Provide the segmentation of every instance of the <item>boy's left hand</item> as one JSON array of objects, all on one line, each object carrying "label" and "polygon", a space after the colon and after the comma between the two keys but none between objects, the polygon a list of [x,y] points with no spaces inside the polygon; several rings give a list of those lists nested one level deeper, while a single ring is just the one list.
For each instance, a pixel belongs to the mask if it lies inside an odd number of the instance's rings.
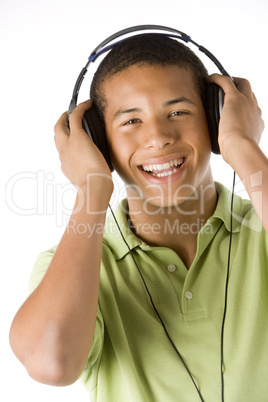
[{"label": "boy's left hand", "polygon": [[218,74],[214,74],[208,77],[208,82],[218,84],[223,90],[225,94],[224,103],[219,125],[219,135],[218,139],[221,153],[225,161],[232,166],[232,162],[229,156],[229,151],[232,146],[232,155],[236,146],[238,151],[244,140],[253,141],[258,144],[261,138],[264,127],[264,123],[262,119],[262,113],[248,80],[240,78],[234,78],[234,82],[228,77]]}]

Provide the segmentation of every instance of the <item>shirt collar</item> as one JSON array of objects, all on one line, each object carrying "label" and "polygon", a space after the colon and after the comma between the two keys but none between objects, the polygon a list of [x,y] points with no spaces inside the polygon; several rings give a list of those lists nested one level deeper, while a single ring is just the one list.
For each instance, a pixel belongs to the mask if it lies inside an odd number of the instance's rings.
[{"label": "shirt collar", "polygon": [[[128,204],[127,199],[123,199],[118,205],[114,213],[118,224],[121,230],[119,230],[112,214],[108,216],[105,226],[104,239],[104,243],[108,244],[115,257],[116,260],[123,258],[129,251],[137,247],[141,247],[144,251],[153,248],[145,243],[140,239],[129,229],[127,216],[128,214]],[[218,201],[214,213],[208,221],[207,223],[211,223],[216,220],[221,220],[229,232],[231,231],[231,204],[232,192],[216,181],[215,184],[218,196]],[[244,205],[249,206],[251,202],[245,203],[240,196],[234,195],[233,205],[232,232],[236,233],[240,231],[241,225],[245,211]],[[123,234],[124,240],[122,237]]]},{"label": "shirt collar", "polygon": [[[123,199],[118,205],[114,212],[115,220],[112,213],[107,218],[105,225],[104,238],[104,243],[108,243],[114,255],[116,260],[123,258],[128,252],[136,247],[142,246],[149,247],[130,230],[128,223],[128,204],[127,199]],[[120,227],[118,229],[117,223]]]},{"label": "shirt collar", "polygon": [[[213,215],[209,220],[211,221],[215,219],[219,219],[222,220],[227,230],[231,233],[231,212],[232,192],[225,187],[221,183],[215,182],[216,189],[218,196],[218,201]],[[240,232],[241,224],[243,220],[245,213],[245,208],[251,207],[251,203],[244,200],[238,195],[234,194],[233,202],[232,223],[232,232],[236,233]]]}]

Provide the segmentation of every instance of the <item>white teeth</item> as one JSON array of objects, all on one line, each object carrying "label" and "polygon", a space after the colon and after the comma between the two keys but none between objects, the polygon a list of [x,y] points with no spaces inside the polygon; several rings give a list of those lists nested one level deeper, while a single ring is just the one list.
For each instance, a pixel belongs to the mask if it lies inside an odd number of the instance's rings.
[{"label": "white teeth", "polygon": [[172,174],[176,173],[177,169],[173,169],[173,171],[171,171],[159,173],[155,174],[157,173],[152,173],[153,176],[158,177],[164,177],[174,175]]},{"label": "white teeth", "polygon": [[[182,165],[184,161],[184,158],[179,158],[163,164],[144,165],[142,165],[142,169],[145,171],[152,172],[154,172],[153,175],[158,177],[162,177],[164,176],[159,176],[159,173],[155,173],[155,171],[161,171],[165,169],[169,169],[169,168],[174,166],[176,167]],[[165,176],[167,176],[172,174],[177,170],[175,169],[172,171],[160,173],[163,174]]]}]

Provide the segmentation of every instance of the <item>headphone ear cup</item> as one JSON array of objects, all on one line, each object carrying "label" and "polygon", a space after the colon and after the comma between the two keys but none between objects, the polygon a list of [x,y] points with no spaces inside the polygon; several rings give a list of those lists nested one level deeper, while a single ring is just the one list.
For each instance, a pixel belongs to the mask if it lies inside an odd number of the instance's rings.
[{"label": "headphone ear cup", "polygon": [[103,122],[95,105],[93,104],[91,108],[84,113],[83,120],[83,127],[84,129],[95,144],[99,149],[103,155],[112,173],[114,170],[110,156],[109,148],[107,140],[104,122]]},{"label": "headphone ear cup", "polygon": [[204,105],[207,119],[208,126],[211,142],[211,146],[212,152],[216,154],[220,154],[220,151],[218,141],[218,130],[221,112],[223,105],[224,97],[224,93],[221,87],[213,83],[209,83],[206,87],[205,101]]}]

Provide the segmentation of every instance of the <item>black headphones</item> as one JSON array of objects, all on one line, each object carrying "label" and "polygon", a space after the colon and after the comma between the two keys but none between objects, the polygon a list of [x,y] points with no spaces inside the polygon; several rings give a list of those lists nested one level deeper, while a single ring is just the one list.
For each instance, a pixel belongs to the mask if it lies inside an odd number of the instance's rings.
[{"label": "black headphones", "polygon": [[[114,40],[137,31],[142,31],[146,30],[159,31],[166,36],[194,44],[202,52],[216,65],[222,74],[232,79],[231,77],[212,53],[192,40],[187,34],[177,30],[163,26],[153,25],[141,25],[122,30],[109,37],[97,46],[90,55],[87,63],[79,75],[74,88],[72,99],[69,106],[68,115],[76,108],[78,95],[81,85],[90,63],[95,61],[99,56],[108,51],[117,43],[128,39],[129,36],[116,41]],[[211,148],[213,153],[220,154],[218,142],[218,129],[219,121],[224,100],[224,92],[217,84],[207,84],[205,102],[204,106],[206,114],[211,142]],[[104,127],[102,123],[96,108],[93,103],[92,108],[85,113],[83,119],[84,128],[89,136],[102,152],[111,170],[114,170],[110,157],[108,144]],[[149,290],[138,265],[135,260],[134,256],[122,232],[110,205],[109,206],[119,231],[127,247],[135,265],[140,275],[154,310],[170,342],[188,373],[197,392],[200,400],[205,402],[191,373],[182,356],[172,340],[166,327],[155,305]],[[234,176],[231,203],[230,226],[231,227],[229,245],[225,290],[225,296],[224,311],[221,332],[221,401],[224,402],[223,354],[223,337],[227,303],[227,295],[230,261],[232,238],[232,219],[233,203],[235,180],[235,171]]]},{"label": "black headphones", "polygon": [[[154,31],[163,35],[195,45],[202,52],[215,64],[222,74],[231,77],[212,53],[202,46],[193,41],[189,35],[175,29],[163,26],[155,25],[141,25],[128,28],[120,31],[110,36],[96,47],[89,56],[87,63],[80,73],[75,84],[71,101],[69,106],[68,115],[74,110],[77,105],[77,101],[79,92],[82,82],[90,64],[96,60],[99,56],[108,51],[115,45],[120,42],[129,38],[124,36],[141,30],[140,34],[147,30]],[[207,84],[204,107],[206,114],[211,142],[211,148],[213,153],[220,154],[218,142],[218,127],[224,99],[224,95],[223,91],[217,84]],[[84,129],[103,154],[112,172],[114,169],[110,157],[108,144],[105,129],[96,108],[93,103],[93,107],[85,113],[83,119],[83,123]]]}]

